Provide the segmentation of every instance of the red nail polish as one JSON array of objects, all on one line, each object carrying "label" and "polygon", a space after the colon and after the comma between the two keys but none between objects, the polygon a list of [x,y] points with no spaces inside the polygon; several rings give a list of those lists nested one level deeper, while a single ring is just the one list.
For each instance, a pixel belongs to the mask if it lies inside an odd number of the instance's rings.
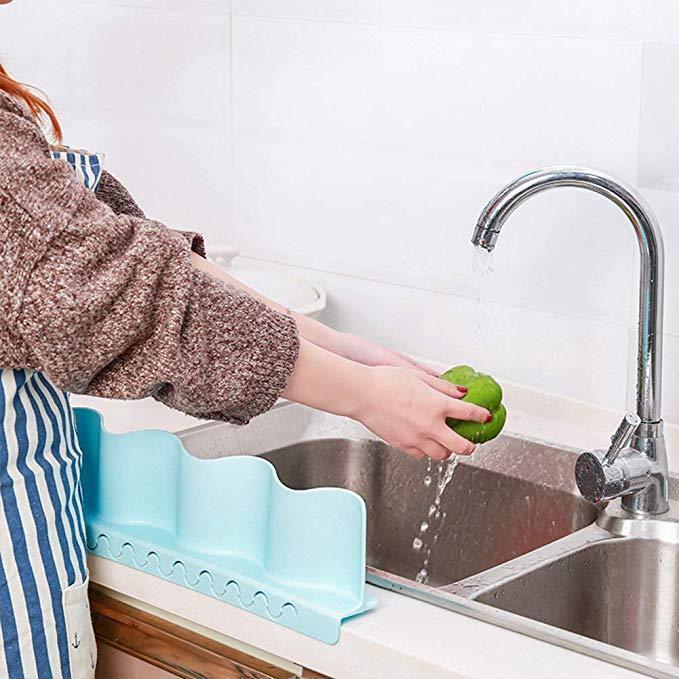
[{"label": "red nail polish", "polygon": [[458,391],[463,392],[461,393],[466,393],[468,392],[468,388],[460,385],[457,385],[456,387]]},{"label": "red nail polish", "polygon": [[493,420],[493,416],[490,412],[485,421],[485,423],[488,423],[492,421]]}]

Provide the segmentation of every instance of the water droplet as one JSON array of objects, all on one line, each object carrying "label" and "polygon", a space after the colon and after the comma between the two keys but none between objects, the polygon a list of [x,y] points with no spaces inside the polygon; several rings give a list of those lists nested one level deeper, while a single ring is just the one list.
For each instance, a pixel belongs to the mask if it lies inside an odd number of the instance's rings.
[{"label": "water droplet", "polygon": [[413,550],[417,552],[421,550],[423,543],[421,539],[416,537],[413,541],[412,546]]},{"label": "water droplet", "polygon": [[431,485],[432,479],[430,475],[426,475],[424,478],[424,484],[427,488],[428,487]]},{"label": "water droplet", "polygon": [[422,568],[418,573],[415,578],[416,582],[421,583],[425,583],[428,576],[428,571],[424,568]]},{"label": "water droplet", "polygon": [[436,511],[436,505],[432,504],[433,505],[430,505],[428,512],[428,516],[431,517]]},{"label": "water droplet", "polygon": [[428,530],[429,526],[429,524],[425,521],[424,521],[421,523],[420,530],[421,533],[425,533]]}]

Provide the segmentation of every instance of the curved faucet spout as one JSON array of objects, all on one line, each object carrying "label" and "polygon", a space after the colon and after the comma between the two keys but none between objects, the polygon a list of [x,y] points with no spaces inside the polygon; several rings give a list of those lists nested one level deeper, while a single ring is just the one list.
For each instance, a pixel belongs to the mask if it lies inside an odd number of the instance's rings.
[{"label": "curved faucet spout", "polygon": [[494,248],[503,225],[512,212],[530,197],[551,188],[562,187],[579,187],[604,195],[622,209],[634,228],[639,245],[641,257],[639,299],[637,387],[637,412],[643,423],[660,422],[662,364],[664,268],[664,253],[662,235],[653,211],[635,189],[620,181],[595,170],[569,167],[554,167],[540,170],[524,175],[501,190],[482,211],[471,242],[491,252]]},{"label": "curved faucet spout", "polygon": [[[625,214],[633,226],[638,241],[641,256],[639,298],[638,346],[636,384],[636,408],[641,421],[634,440],[634,449],[643,452],[650,462],[664,468],[657,471],[667,480],[667,472],[662,431],[661,411],[664,271],[664,251],[661,231],[652,210],[636,189],[599,171],[575,167],[551,167],[529,173],[509,184],[496,194],[482,211],[471,242],[489,251],[494,250],[504,222],[515,209],[530,197],[551,188],[562,187],[578,187],[599,193],[615,203]],[[639,513],[655,513],[666,510],[666,484],[664,489],[665,501],[651,507],[640,500],[641,493],[623,503],[629,510]],[[650,439],[656,442],[652,445],[648,444]]]}]

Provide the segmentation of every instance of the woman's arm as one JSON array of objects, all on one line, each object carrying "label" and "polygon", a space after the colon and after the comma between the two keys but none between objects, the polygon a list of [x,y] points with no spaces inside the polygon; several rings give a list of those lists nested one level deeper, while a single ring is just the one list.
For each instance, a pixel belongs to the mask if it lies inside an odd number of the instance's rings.
[{"label": "woman's arm", "polygon": [[[428,455],[437,459],[447,459],[451,451],[461,454],[470,454],[474,448],[473,444],[453,432],[445,423],[445,418],[469,419],[485,422],[491,416],[487,410],[459,400],[465,390],[423,372],[411,369],[413,365],[380,367],[372,367],[353,361],[324,348],[321,343],[330,329],[320,324],[304,323],[312,319],[296,315],[297,324],[310,331],[311,338],[300,328],[301,339],[298,357],[290,380],[282,395],[288,399],[326,411],[356,419],[393,446],[416,456]],[[225,271],[194,253],[191,260],[196,268],[240,288],[277,311],[285,313],[286,309],[230,277]]]},{"label": "woman's arm", "polygon": [[283,395],[291,400],[326,411],[356,419],[392,446],[418,457],[426,455],[436,459],[445,459],[453,452],[469,455],[474,449],[474,445],[451,430],[445,423],[446,417],[487,422],[491,416],[487,410],[460,400],[466,390],[419,371],[393,367],[367,367],[336,355],[302,339],[297,363]]},{"label": "woman's arm", "polygon": [[[114,176],[106,170],[103,170],[95,192],[97,199],[110,207],[116,215],[126,215],[146,220],[146,216],[124,185]],[[189,242],[193,251],[201,257],[206,257],[205,246],[202,235],[196,232],[181,230],[175,230]]]},{"label": "woman's arm", "polygon": [[[296,313],[269,299],[232,277],[223,269],[206,259],[203,240],[197,233],[181,232],[191,243],[194,251],[193,262],[195,267],[204,271],[236,288],[244,291],[278,312],[292,316],[296,321],[301,337],[340,356],[368,365],[381,365],[416,368],[433,375],[438,374],[434,370],[419,364],[409,357],[389,349],[367,339],[347,333],[338,332],[312,318]],[[112,175],[104,169],[96,191],[97,198],[108,205],[117,215],[124,214],[145,218],[144,213],[125,187]]]},{"label": "woman's arm", "polygon": [[[404,449],[417,456],[428,454],[436,458],[448,457],[450,449],[465,455],[473,448],[470,443],[454,434],[446,427],[440,427],[440,420],[419,420],[434,408],[463,419],[466,405],[450,400],[463,395],[463,390],[452,388],[447,382],[417,379],[408,371],[383,371],[373,370],[344,359],[361,348],[358,362],[370,365],[400,365],[411,369],[411,362],[378,345],[337,332],[310,318],[292,312],[302,337],[299,354],[292,377],[284,393],[287,398],[327,411],[357,419],[397,447]],[[229,285],[244,291],[279,313],[290,313],[285,308],[231,277],[226,271],[205,259],[203,248],[197,254],[194,247],[192,265]],[[143,214],[124,187],[112,177],[104,174],[97,197],[117,212]],[[486,418],[488,413],[472,409],[468,415]],[[449,398],[434,394],[434,390],[441,392]],[[379,411],[371,406],[379,403]],[[435,403],[424,405],[433,398]]]},{"label": "woman's arm", "polygon": [[458,400],[463,391],[421,372],[401,368],[365,367],[299,339],[294,320],[194,266],[189,241],[157,222],[115,213],[82,186],[66,163],[51,160],[46,139],[24,109],[0,93],[0,229],[4,235],[0,284],[0,365],[45,371],[63,390],[121,399],[152,397],[194,416],[243,423],[272,406],[281,393],[304,404],[356,418],[390,443],[413,454],[444,458],[450,450],[470,452],[472,445],[445,427],[445,416],[482,421],[490,416],[485,410]]},{"label": "woman's arm", "polygon": [[296,360],[299,340],[294,320],[279,314],[244,293],[227,286],[192,266],[190,244],[185,237],[152,220],[116,214],[81,185],[66,162],[51,160],[46,139],[27,111],[6,95],[0,94],[0,231],[3,235],[0,284],[0,365],[45,371],[63,390],[111,398],[134,399],[150,396],[194,416],[242,423],[271,407],[288,383]]},{"label": "woman's arm", "polygon": [[100,179],[95,191],[96,198],[105,203],[118,215],[128,215],[144,219],[146,216],[140,207],[122,183],[106,170],[102,170]]},{"label": "woman's arm", "polygon": [[194,253],[192,260],[195,267],[202,270],[234,287],[244,291],[278,312],[292,316],[296,321],[301,337],[310,342],[333,353],[363,364],[373,366],[388,366],[418,369],[435,376],[437,372],[426,366],[419,364],[409,357],[389,349],[367,339],[347,333],[341,333],[312,318],[291,311],[247,286],[231,276],[223,269],[198,254]]}]

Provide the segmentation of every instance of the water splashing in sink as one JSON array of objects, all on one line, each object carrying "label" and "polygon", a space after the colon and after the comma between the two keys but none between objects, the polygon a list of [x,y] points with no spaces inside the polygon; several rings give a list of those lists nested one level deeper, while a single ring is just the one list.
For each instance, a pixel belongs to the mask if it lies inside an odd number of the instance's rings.
[{"label": "water splashing in sink", "polygon": [[[439,473],[439,479],[437,485],[437,490],[434,502],[434,504],[437,508],[440,504],[442,495],[452,478],[458,463],[458,456],[453,455],[445,462],[445,467],[441,463]],[[443,474],[440,473],[443,468]]]},{"label": "water splashing in sink", "polygon": [[[427,518],[420,523],[419,534],[413,541],[413,551],[420,553],[425,543],[423,539],[427,539],[422,568],[418,572],[415,578],[416,582],[426,584],[428,577],[428,567],[433,545],[437,542],[438,532],[446,515],[441,509],[441,500],[446,489],[453,477],[458,461],[458,457],[454,455],[446,461],[437,463],[437,476],[435,497],[428,510]],[[427,464],[427,472],[424,480],[425,486],[431,486],[432,462],[430,459]]]}]

